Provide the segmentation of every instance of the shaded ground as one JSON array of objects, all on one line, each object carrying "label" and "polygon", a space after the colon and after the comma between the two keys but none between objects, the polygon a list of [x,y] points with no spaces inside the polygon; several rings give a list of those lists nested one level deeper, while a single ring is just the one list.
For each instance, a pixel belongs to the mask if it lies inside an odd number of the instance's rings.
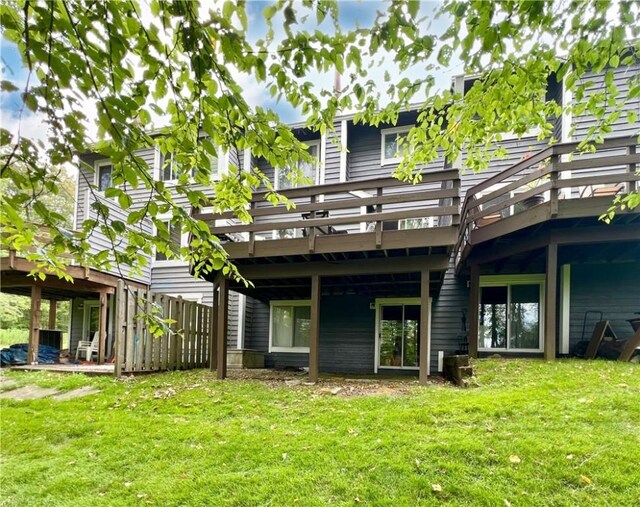
[{"label": "shaded ground", "polygon": [[[362,375],[355,376],[333,375],[321,375],[317,384],[309,383],[307,372],[268,370],[270,369],[252,369],[250,370],[228,370],[228,376],[229,380],[258,381],[272,388],[285,387],[309,390],[316,394],[328,394],[345,397],[354,396],[379,395],[401,395],[406,394],[419,385],[416,376],[384,376]],[[439,377],[435,377],[430,380],[429,385],[441,385],[445,381]]]}]

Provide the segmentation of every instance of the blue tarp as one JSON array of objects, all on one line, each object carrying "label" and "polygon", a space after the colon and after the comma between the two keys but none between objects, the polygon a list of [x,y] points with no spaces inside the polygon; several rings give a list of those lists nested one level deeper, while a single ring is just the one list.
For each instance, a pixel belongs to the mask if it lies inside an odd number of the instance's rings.
[{"label": "blue tarp", "polygon": [[[21,344],[15,344],[0,351],[0,365],[21,365],[27,363],[28,344],[25,343]],[[38,351],[38,358],[37,360],[39,364],[53,364],[58,362],[60,352],[57,348],[41,344],[40,343]]]}]

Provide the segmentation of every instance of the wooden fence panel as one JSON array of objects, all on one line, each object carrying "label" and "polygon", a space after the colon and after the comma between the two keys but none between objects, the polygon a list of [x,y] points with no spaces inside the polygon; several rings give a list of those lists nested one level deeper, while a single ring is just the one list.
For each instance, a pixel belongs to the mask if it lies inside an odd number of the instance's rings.
[{"label": "wooden fence panel", "polygon": [[136,312],[135,303],[135,299],[132,289],[127,288],[124,293],[126,298],[127,315],[125,352],[125,371],[134,371],[134,365],[133,361],[134,357],[134,351],[135,321],[134,316]]},{"label": "wooden fence panel", "polygon": [[[115,373],[119,375],[126,372],[159,371],[205,367],[209,364],[212,338],[211,328],[213,316],[213,308],[201,304],[136,288],[127,287],[124,281],[117,291],[115,336],[116,364]],[[173,321],[159,338],[153,336],[144,317],[144,313]]]},{"label": "wooden fence panel", "polygon": [[[146,331],[145,336],[145,343],[144,362],[143,369],[147,371],[153,370],[153,363],[152,365],[154,342],[158,341],[154,337],[150,330],[148,325],[145,326]],[[145,306],[147,315],[152,315],[154,302],[155,302],[156,296],[154,293],[148,292]]]}]

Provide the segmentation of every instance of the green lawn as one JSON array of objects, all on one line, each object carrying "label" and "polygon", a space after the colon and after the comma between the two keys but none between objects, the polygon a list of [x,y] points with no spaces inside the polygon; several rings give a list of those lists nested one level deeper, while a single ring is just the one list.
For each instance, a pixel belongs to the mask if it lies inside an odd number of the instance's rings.
[{"label": "green lawn", "polygon": [[104,391],[96,396],[64,402],[45,399],[19,402],[2,400],[2,483],[0,505],[31,506],[147,505],[174,506],[312,506],[329,505],[414,506],[418,505],[555,506],[596,505],[637,506],[640,495],[640,366],[613,362],[484,360],[477,363],[479,387],[465,390],[438,384],[423,388],[413,384],[374,395],[344,396],[348,388],[333,396],[324,384],[318,387],[238,380],[218,382],[206,371],[180,372],[120,380],[19,372],[5,374],[18,382],[67,389],[92,384]]}]

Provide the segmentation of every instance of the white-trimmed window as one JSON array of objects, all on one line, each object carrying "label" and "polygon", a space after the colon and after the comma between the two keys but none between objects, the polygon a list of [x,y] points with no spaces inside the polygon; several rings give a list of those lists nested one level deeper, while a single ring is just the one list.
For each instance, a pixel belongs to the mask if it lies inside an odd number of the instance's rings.
[{"label": "white-trimmed window", "polygon": [[[298,170],[315,185],[323,184],[321,166],[321,141],[319,140],[303,141],[308,146],[307,150],[314,160],[310,162],[300,160],[297,166]],[[275,186],[277,190],[292,188],[299,185],[294,185],[290,178],[291,168],[275,168]]]},{"label": "white-trimmed window", "polygon": [[108,188],[112,186],[112,179],[113,165],[111,161],[107,160],[101,160],[94,163],[95,180],[95,184],[98,190],[99,191],[104,192]]},{"label": "white-trimmed window", "polygon": [[[173,183],[178,180],[180,172],[180,168],[172,153],[168,153],[162,156],[158,149],[157,164],[158,169],[156,179],[159,181]],[[212,155],[208,150],[203,152],[208,160],[208,168],[212,177],[217,180],[227,169],[229,154],[219,147],[216,155]],[[195,176],[195,170],[192,169],[191,176]]]},{"label": "white-trimmed window", "polygon": [[292,301],[272,301],[270,307],[270,331],[269,352],[291,352],[308,353],[309,349],[311,304],[309,300],[296,300]]},{"label": "white-trimmed window", "polygon": [[542,340],[544,297],[544,275],[509,275],[480,276],[479,329],[479,350],[492,351],[542,352]]},{"label": "white-trimmed window", "polygon": [[[181,247],[186,245],[188,238],[188,234],[183,234],[180,225],[173,222],[168,218],[164,219],[160,218],[161,222],[163,225],[163,232],[159,231],[158,226],[154,226],[154,234],[156,237],[160,236],[164,237],[168,236],[170,243],[170,249],[175,254],[179,254]],[[173,256],[169,258],[166,253],[156,250],[154,254],[154,264],[160,264],[160,265],[169,263],[174,264],[183,262],[179,257]]]},{"label": "white-trimmed window", "polygon": [[408,143],[407,136],[412,127],[413,126],[403,126],[386,129],[381,129],[381,165],[394,164],[400,163],[404,155],[408,149]]},{"label": "white-trimmed window", "polygon": [[168,153],[161,157],[161,161],[159,175],[159,181],[169,182],[177,180],[178,176],[178,167],[172,153]]}]

